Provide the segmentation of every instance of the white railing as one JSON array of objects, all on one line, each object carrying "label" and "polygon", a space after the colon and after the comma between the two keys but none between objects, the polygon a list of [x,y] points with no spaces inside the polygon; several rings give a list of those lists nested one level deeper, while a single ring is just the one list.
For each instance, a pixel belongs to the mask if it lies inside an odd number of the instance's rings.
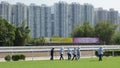
[{"label": "white railing", "polygon": [[74,48],[80,47],[81,50],[96,50],[100,47],[103,47],[104,50],[120,50],[120,45],[78,45],[68,46],[62,45],[60,46],[26,46],[12,47],[0,47],[0,51],[1,53],[10,52],[44,52],[42,51],[46,52],[50,51],[52,47],[53,48],[54,47],[55,49],[55,51],[59,51],[61,47],[64,47],[65,50],[67,50],[67,48],[71,48],[73,51],[73,47]]}]

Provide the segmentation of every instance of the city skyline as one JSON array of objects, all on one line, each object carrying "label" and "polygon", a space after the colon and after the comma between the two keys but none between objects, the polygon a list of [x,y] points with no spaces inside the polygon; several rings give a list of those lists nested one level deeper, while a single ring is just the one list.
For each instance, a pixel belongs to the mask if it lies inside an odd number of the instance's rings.
[{"label": "city skyline", "polygon": [[96,8],[103,7],[105,9],[109,10],[110,8],[114,8],[116,10],[120,12],[120,9],[118,0],[114,0],[110,1],[111,0],[104,0],[106,1],[102,0],[73,0],[75,1],[67,0],[28,0],[30,1],[26,0],[0,0],[0,2],[3,1],[5,1],[11,4],[16,4],[18,2],[23,3],[27,5],[31,5],[29,4],[34,3],[37,5],[45,4],[49,6],[54,4],[55,3],[60,2],[58,1],[63,1],[68,3],[69,4],[73,2],[76,2],[80,4],[88,3],[92,5]]},{"label": "city skyline", "polygon": [[[111,22],[110,23],[118,25],[120,20],[119,12],[113,9],[106,10],[102,8],[94,8],[94,6],[90,4],[84,4],[82,5],[78,3],[73,3],[69,4],[66,2],[62,1],[55,3],[51,6],[45,5],[47,4],[42,5],[38,6],[40,5],[32,4],[27,6],[26,4],[22,3],[11,4],[5,1],[2,1],[0,5],[0,18],[4,18],[10,22],[11,23],[17,26],[22,24],[23,21],[26,21],[26,25],[28,25],[30,27],[31,31],[30,33],[33,38],[46,37],[51,37],[55,36],[62,37],[70,37],[72,30],[73,32],[74,26],[79,25],[79,26],[83,25],[84,22],[89,22],[91,26],[94,26],[101,21],[105,21],[104,20]],[[118,26],[117,30],[120,30]]]}]

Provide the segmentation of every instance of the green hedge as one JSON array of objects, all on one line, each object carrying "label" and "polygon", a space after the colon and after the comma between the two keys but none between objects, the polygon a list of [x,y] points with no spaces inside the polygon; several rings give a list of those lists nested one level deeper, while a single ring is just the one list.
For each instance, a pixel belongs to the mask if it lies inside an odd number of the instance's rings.
[{"label": "green hedge", "polygon": [[[112,55],[116,56],[120,56],[120,50],[108,50],[104,52],[103,56],[114,56]],[[96,51],[95,50],[95,55],[98,56],[98,52]]]},{"label": "green hedge", "polygon": [[6,55],[8,56],[4,56],[6,57],[4,58],[6,61],[10,61],[11,60],[11,56],[10,55]]},{"label": "green hedge", "polygon": [[20,60],[25,60],[25,58],[26,56],[22,54],[20,54],[19,57]]},{"label": "green hedge", "polygon": [[17,55],[12,55],[12,57],[9,55],[5,56],[5,60],[8,61],[12,60],[15,61],[21,60],[25,60],[25,58],[26,56],[22,54],[15,54]]}]

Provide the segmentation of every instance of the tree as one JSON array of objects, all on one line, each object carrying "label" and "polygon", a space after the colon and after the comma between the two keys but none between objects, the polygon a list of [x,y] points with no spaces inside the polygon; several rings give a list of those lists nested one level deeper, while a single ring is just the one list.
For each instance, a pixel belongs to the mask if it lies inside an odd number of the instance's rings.
[{"label": "tree", "polygon": [[83,36],[83,32],[84,32],[81,26],[75,26],[73,31],[71,35],[73,37],[82,37]]},{"label": "tree", "polygon": [[120,45],[120,32],[116,32],[112,37],[112,43],[115,44]]},{"label": "tree", "polygon": [[39,37],[41,38],[32,38],[30,42],[30,44],[35,45],[44,45],[45,41],[45,38],[43,37]]},{"label": "tree", "polygon": [[13,45],[13,42],[15,38],[15,27],[6,20],[4,19],[0,19],[0,43],[1,45],[5,45],[10,46],[8,45]]},{"label": "tree", "polygon": [[44,37],[40,37],[40,43],[45,43],[45,38]]},{"label": "tree", "polygon": [[94,28],[90,26],[89,22],[86,22],[82,25],[84,26],[75,26],[73,31],[71,35],[73,37],[94,37]]},{"label": "tree", "polygon": [[15,40],[14,41],[15,45],[21,46],[22,45],[26,45],[30,37],[29,32],[30,34],[30,30],[29,27],[25,25],[25,22],[23,22],[22,25],[20,25],[16,27],[15,36]]},{"label": "tree", "polygon": [[99,23],[95,26],[95,33],[96,37],[99,37],[102,43],[106,44],[110,44],[111,39],[113,34],[115,33],[116,27],[115,25],[111,24],[110,23],[106,21],[103,21]]},{"label": "tree", "polygon": [[84,36],[82,37],[94,37],[94,28],[90,26],[89,22],[85,22],[83,25],[84,35],[83,33]]}]

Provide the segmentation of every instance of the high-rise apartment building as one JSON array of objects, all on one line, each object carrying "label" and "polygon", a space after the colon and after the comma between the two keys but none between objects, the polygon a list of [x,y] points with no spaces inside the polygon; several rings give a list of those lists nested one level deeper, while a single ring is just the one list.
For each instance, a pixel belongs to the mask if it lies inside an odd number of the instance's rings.
[{"label": "high-rise apartment building", "polygon": [[55,22],[55,18],[54,15],[55,17],[54,10],[54,6],[51,6],[51,14],[50,18],[51,22],[51,37],[54,37],[55,35],[55,24],[54,26]]},{"label": "high-rise apartment building", "polygon": [[12,14],[11,19],[11,21],[14,25],[18,26],[16,25],[21,25],[23,21],[24,22],[25,21],[27,26],[28,22],[27,21],[27,14],[28,10],[27,12],[27,6],[22,3],[18,3],[14,5],[12,5],[12,11],[11,16]]},{"label": "high-rise apartment building", "polygon": [[108,21],[112,24],[114,24],[118,26],[117,29],[118,31],[120,27],[119,22],[119,18],[118,20],[119,16],[117,15],[119,15],[118,11],[114,10],[115,9],[110,9],[108,15]]},{"label": "high-rise apartment building", "polygon": [[46,37],[51,37],[51,33],[52,35],[51,30],[51,25],[52,27],[51,22],[51,8],[43,4],[42,6],[41,4],[41,22],[40,20],[41,24],[40,27],[41,25],[40,31],[41,29],[41,36]]},{"label": "high-rise apartment building", "polygon": [[94,22],[94,7],[91,5],[86,3],[86,4],[83,5],[82,10],[82,11],[84,15],[82,15],[84,21],[82,22],[89,22],[90,24],[90,25],[94,26],[95,25]]},{"label": "high-rise apartment building", "polygon": [[120,14],[118,14],[118,26],[117,30],[120,31]]},{"label": "high-rise apartment building", "polygon": [[82,12],[81,5],[79,3],[75,3],[75,2],[69,5],[69,13],[68,11],[69,15],[68,17],[69,19],[69,26],[68,24],[69,28],[69,33],[71,33],[73,31],[74,27],[74,26],[78,25],[82,25],[83,23],[82,16]]},{"label": "high-rise apartment building", "polygon": [[53,6],[55,7],[54,10],[54,16],[55,20],[54,18],[55,22],[54,25],[54,29],[55,33],[54,36],[63,37],[69,37],[68,26],[69,22],[68,15],[68,4],[65,2],[61,2],[57,3]]},{"label": "high-rise apartment building", "polygon": [[40,23],[41,19],[40,21],[41,17],[40,19],[41,15],[40,17],[41,13],[40,15],[41,11],[41,7],[39,6],[37,6],[33,4],[31,4],[28,8],[28,18],[29,26],[31,30],[31,32],[30,33],[33,38],[39,38],[40,36],[40,25],[41,25]]},{"label": "high-rise apartment building", "polygon": [[51,37],[51,19],[50,21],[51,12],[50,7],[48,7],[45,5],[37,6],[33,4],[31,4],[28,9],[29,11],[28,16],[28,20],[30,24],[31,25],[29,25],[31,30],[31,34],[33,38],[46,37]]},{"label": "high-rise apartment building", "polygon": [[115,9],[110,9],[108,15],[108,21],[113,24],[118,24],[118,11],[113,10]]},{"label": "high-rise apartment building", "polygon": [[5,18],[5,19],[9,21],[7,22],[11,22],[11,14],[12,6],[8,3],[4,1],[3,0],[0,4],[0,18]]},{"label": "high-rise apartment building", "polygon": [[95,10],[95,19],[94,17],[95,21],[95,25],[96,24],[102,21],[108,21],[108,11],[103,9],[104,8],[99,8]]}]

